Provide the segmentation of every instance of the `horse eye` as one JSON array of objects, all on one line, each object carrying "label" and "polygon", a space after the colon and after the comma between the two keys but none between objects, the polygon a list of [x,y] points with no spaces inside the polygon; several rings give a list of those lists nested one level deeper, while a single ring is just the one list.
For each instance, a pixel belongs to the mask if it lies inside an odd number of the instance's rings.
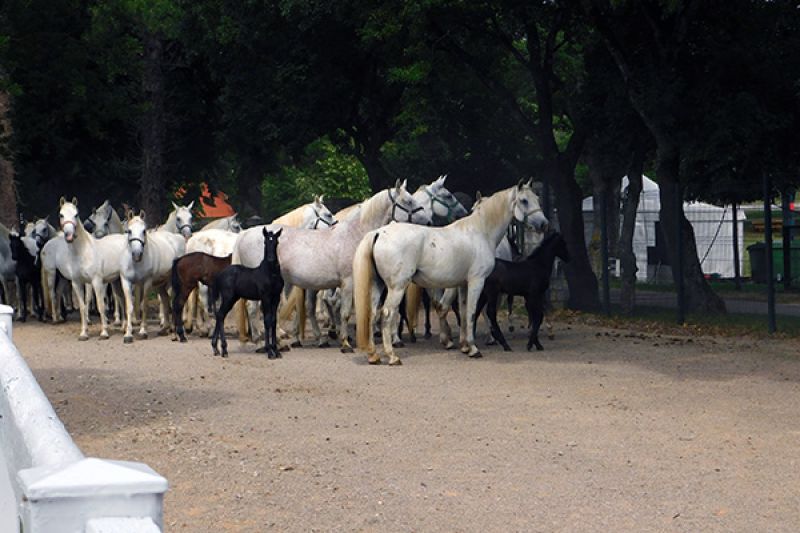
[{"label": "horse eye", "polygon": [[523,205],[527,205],[528,204],[528,200],[526,199],[522,199],[522,203]]}]

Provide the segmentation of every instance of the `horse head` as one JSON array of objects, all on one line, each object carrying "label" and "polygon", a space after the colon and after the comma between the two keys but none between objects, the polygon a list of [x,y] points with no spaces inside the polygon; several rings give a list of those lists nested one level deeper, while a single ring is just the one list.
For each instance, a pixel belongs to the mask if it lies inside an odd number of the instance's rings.
[{"label": "horse head", "polygon": [[445,220],[449,223],[465,216],[469,213],[462,203],[445,186],[446,175],[442,175],[430,184],[422,186],[421,189],[428,197],[429,205],[428,209],[431,211],[431,215]]},{"label": "horse head", "polygon": [[261,229],[264,237],[264,257],[266,262],[270,264],[276,264],[278,261],[277,248],[283,229],[281,227],[278,231],[274,232],[265,227]]},{"label": "horse head", "polygon": [[127,214],[127,227],[126,232],[128,247],[134,262],[141,262],[147,241],[147,229],[145,221],[145,213],[142,209],[139,214],[135,215],[133,211],[129,210]]},{"label": "horse head", "polygon": [[41,250],[45,243],[54,236],[54,230],[47,220],[47,218],[40,218],[33,223],[33,227],[30,232],[30,236],[34,241],[38,249]]},{"label": "horse head", "polygon": [[20,253],[23,247],[22,238],[14,228],[9,233],[9,246],[11,254],[11,259],[18,262],[20,259]]},{"label": "horse head", "polygon": [[391,220],[424,225],[430,225],[432,221],[431,214],[426,211],[423,205],[408,192],[407,187],[407,179],[402,182],[398,179],[394,187],[390,187],[387,191],[389,199],[391,202]]},{"label": "horse head", "polygon": [[235,213],[229,217],[228,222],[228,230],[234,233],[239,233],[243,230],[240,222],[238,219],[238,213]]},{"label": "horse head", "polygon": [[92,232],[95,238],[102,238],[110,233],[110,223],[113,209],[108,200],[105,200],[101,205],[94,209],[85,224],[87,230]]},{"label": "horse head", "polygon": [[78,204],[77,198],[73,197],[72,201],[67,201],[63,196],[60,198],[59,221],[60,227],[64,234],[64,237],[67,243],[71,243],[74,241],[78,224],[80,224],[78,217],[77,202]]},{"label": "horse head", "polygon": [[329,228],[338,222],[327,206],[323,202],[324,195],[320,196],[315,196],[314,201],[308,204],[304,218],[307,223],[302,227],[308,227],[315,229],[319,228],[321,223]]},{"label": "horse head", "polygon": [[178,232],[183,235],[186,240],[192,235],[192,214],[191,210],[194,202],[193,201],[187,206],[179,206],[173,202],[172,204],[175,212],[175,222]]},{"label": "horse head", "polygon": [[546,230],[548,221],[544,214],[539,202],[539,197],[536,195],[531,186],[531,180],[525,183],[521,180],[514,190],[513,203],[513,216],[519,222],[527,224],[536,230],[541,232]]}]

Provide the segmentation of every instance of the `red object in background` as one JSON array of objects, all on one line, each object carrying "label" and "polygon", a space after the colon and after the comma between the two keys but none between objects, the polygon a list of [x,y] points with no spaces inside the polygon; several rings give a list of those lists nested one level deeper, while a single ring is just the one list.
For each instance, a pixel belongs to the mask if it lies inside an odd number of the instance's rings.
[{"label": "red object in background", "polygon": [[[212,197],[206,183],[201,183],[201,197],[200,208],[202,212],[201,217],[217,219],[234,215],[236,212],[233,208],[227,201],[228,196],[224,192],[220,191],[213,197],[213,205],[211,205]],[[185,194],[185,190],[181,188],[176,193],[176,197],[180,198]]]}]

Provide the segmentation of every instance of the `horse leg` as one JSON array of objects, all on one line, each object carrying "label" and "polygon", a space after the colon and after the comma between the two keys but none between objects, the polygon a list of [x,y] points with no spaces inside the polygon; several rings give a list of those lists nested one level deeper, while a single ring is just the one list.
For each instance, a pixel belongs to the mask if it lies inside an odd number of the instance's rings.
[{"label": "horse leg", "polygon": [[75,299],[78,301],[79,309],[79,313],[81,320],[81,331],[78,338],[80,341],[84,341],[88,340],[88,313],[85,295],[85,287],[81,284],[77,282],[73,282],[72,286]]},{"label": "horse leg", "polygon": [[323,292],[323,302],[328,313],[330,326],[329,325],[328,336],[330,338],[337,338],[340,325],[338,322],[339,318],[339,314],[336,309],[335,300],[336,296],[335,289],[328,289]]},{"label": "horse leg", "polygon": [[180,340],[180,342],[187,342],[185,334],[185,323],[182,319],[182,311],[186,302],[186,295],[188,292],[191,299],[191,287],[188,287],[186,283],[181,283],[181,286],[174,292],[172,303],[172,315],[175,329],[175,333],[172,340]]},{"label": "horse leg", "polygon": [[413,331],[409,323],[406,311],[407,297],[407,290],[404,294],[398,307],[397,320],[397,325],[392,327],[392,343],[393,347],[405,347],[402,338],[403,324],[404,320],[409,325],[409,329],[413,334]]},{"label": "horse leg", "polygon": [[370,292],[371,307],[370,318],[368,326],[369,336],[369,341],[367,346],[368,362],[371,364],[380,364],[381,361],[380,356],[377,352],[374,340],[375,338],[375,323],[378,317],[378,311],[381,306],[382,292],[382,287],[374,278]]},{"label": "horse leg", "polygon": [[[467,343],[467,329],[471,335],[473,331],[473,321],[471,320],[466,321],[462,319],[459,323],[459,340],[460,350],[465,354],[469,352],[469,346]],[[458,303],[459,313],[462,317],[466,317],[466,306],[467,292],[463,287],[459,287],[458,292]]]},{"label": "horse leg", "polygon": [[508,293],[507,298],[508,320],[508,332],[514,332],[513,315],[513,302],[514,296]]},{"label": "horse leg", "polygon": [[106,305],[105,294],[107,285],[101,279],[93,279],[91,284],[94,291],[100,317],[101,327],[100,340],[109,340],[108,325],[108,318],[106,314]]},{"label": "horse leg", "polygon": [[140,314],[140,328],[137,336],[141,339],[148,339],[147,326],[147,295],[151,288],[151,281],[145,280],[143,283],[139,284],[140,300],[139,298]]},{"label": "horse leg", "polygon": [[[222,348],[221,357],[228,357],[227,344],[224,327],[225,318],[230,310],[239,298],[223,295],[223,299],[221,305],[216,314],[216,327],[215,334],[217,335],[216,339],[221,339]],[[215,355],[219,355],[216,349],[216,343],[215,340],[213,344]]]},{"label": "horse leg", "polygon": [[132,331],[133,325],[135,288],[131,282],[121,275],[120,280],[126,308],[125,319],[125,332],[123,338],[123,342],[126,344],[133,343],[133,338]]},{"label": "horse leg", "polygon": [[32,281],[34,304],[34,309],[40,322],[44,321],[44,310],[43,293],[41,283],[41,278],[39,274],[38,274],[33,277]]},{"label": "horse leg", "polygon": [[503,347],[505,351],[512,351],[503,334],[497,320],[497,310],[499,301],[499,295],[495,294],[489,295],[489,300],[487,306],[487,313],[491,334]]},{"label": "horse leg", "polygon": [[393,332],[396,331],[396,324],[395,319],[399,317],[399,313],[398,308],[403,298],[408,281],[406,283],[399,286],[401,288],[393,287],[388,287],[387,295],[383,305],[382,318],[382,340],[385,352],[389,359],[389,365],[401,365],[403,361],[395,354],[392,340]]},{"label": "horse leg", "polygon": [[539,351],[543,350],[543,347],[539,341],[538,334],[543,318],[543,299],[539,296],[533,296],[531,297],[526,297],[526,307],[531,323],[531,328],[527,345],[527,350],[530,351],[531,347],[535,345],[536,349]]},{"label": "horse leg", "polygon": [[209,328],[208,323],[210,319],[209,312],[209,296],[210,290],[208,286],[204,284],[198,284],[195,297],[191,300],[193,303],[196,310],[194,314],[199,335],[206,336],[209,334]]},{"label": "horse leg", "polygon": [[427,289],[423,289],[422,297],[422,301],[424,309],[425,320],[424,331],[424,338],[427,339],[431,338],[431,320],[430,316],[431,308],[431,298],[429,293]]},{"label": "horse leg", "polygon": [[27,318],[28,311],[27,307],[28,302],[27,293],[28,293],[27,286],[27,281],[18,277],[17,278],[18,292],[21,296],[17,310],[18,316],[18,320],[21,322],[26,322]]},{"label": "horse leg", "polygon": [[451,337],[452,333],[451,329],[447,320],[447,313],[448,315],[452,303],[457,295],[457,289],[451,289],[453,288],[445,290],[439,302],[435,304],[437,308],[436,310],[439,320],[439,333],[440,343],[448,350],[453,348],[454,344]]},{"label": "horse leg", "polygon": [[[477,278],[468,283],[466,290],[466,306],[464,315],[462,318],[462,329],[466,330],[466,342],[468,346],[468,356],[474,358],[483,356],[475,344],[473,332],[471,327],[465,326],[474,322],[476,316],[475,312],[478,300],[482,291],[485,282],[485,278]],[[460,291],[465,290],[461,287]]]},{"label": "horse leg", "polygon": [[159,302],[161,322],[160,323],[160,328],[158,334],[160,336],[164,336],[170,334],[171,325],[168,318],[170,314],[169,306],[170,298],[166,284],[163,284],[158,287]]},{"label": "horse leg", "polygon": [[350,337],[349,332],[349,323],[351,316],[353,304],[353,299],[354,281],[352,277],[343,279],[340,291],[341,299],[341,316],[340,320],[341,324],[340,333],[341,353],[352,353],[353,349],[349,341]]},{"label": "horse leg", "polygon": [[[190,333],[192,332],[197,312],[196,305],[196,298],[197,294],[196,291],[191,291],[187,297],[182,297],[183,303],[181,308],[182,316],[183,330]],[[175,321],[175,317],[173,317],[173,321]],[[175,298],[178,295],[174,295]],[[174,298],[172,303],[174,304]],[[177,328],[177,321],[176,326]]]},{"label": "horse leg", "polygon": [[316,306],[318,291],[307,289],[305,292],[305,304],[308,311],[308,317],[312,328],[312,332],[317,343],[318,347],[328,347],[329,345],[328,340],[322,338],[321,330],[317,319]]}]

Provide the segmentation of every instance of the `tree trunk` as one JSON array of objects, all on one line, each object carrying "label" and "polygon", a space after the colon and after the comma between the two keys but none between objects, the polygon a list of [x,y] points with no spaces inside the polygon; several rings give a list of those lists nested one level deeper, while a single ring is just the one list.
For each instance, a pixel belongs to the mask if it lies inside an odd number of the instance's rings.
[{"label": "tree trunk", "polygon": [[271,211],[272,207],[269,204],[269,198],[266,205],[262,205],[262,181],[268,169],[267,160],[260,154],[252,153],[242,161],[237,174],[237,193],[235,197],[235,205],[237,205],[240,221],[256,215],[262,216],[269,213],[275,217],[283,214]]},{"label": "tree trunk", "polygon": [[144,104],[141,135],[142,141],[142,172],[140,180],[140,204],[146,214],[146,223],[152,227],[162,223],[165,215],[166,192],[164,184],[163,168],[165,139],[165,83],[163,71],[163,42],[159,35],[146,30],[143,37],[144,54],[143,75],[142,81]]},{"label": "tree trunk", "polygon": [[[676,288],[679,283],[684,283],[684,289],[687,300],[687,308],[690,312],[715,313],[726,312],[725,303],[711,288],[703,274],[698,256],[693,228],[685,216],[682,197],[676,199],[676,189],[679,185],[679,151],[677,147],[664,141],[663,137],[658,139],[657,174],[659,179],[660,197],[660,222],[667,246],[673,278]],[[682,233],[682,248],[677,250],[676,233],[679,226]],[[679,279],[676,265],[683,260],[683,280]]]},{"label": "tree trunk", "polygon": [[388,171],[383,164],[381,160],[379,149],[373,149],[367,148],[355,155],[363,166],[367,173],[371,189],[376,192],[389,187],[395,183]]},{"label": "tree trunk", "polygon": [[623,314],[630,314],[634,311],[635,301],[636,275],[638,270],[635,255],[633,251],[633,241],[637,211],[642,189],[642,176],[644,160],[644,154],[637,149],[633,155],[632,160],[627,173],[629,182],[627,192],[624,197],[622,228],[617,252],[621,266],[621,288],[620,303]]},{"label": "tree trunk", "polygon": [[557,179],[554,180],[556,202],[560,230],[566,241],[571,260],[564,264],[565,273],[569,291],[568,307],[581,310],[596,310],[600,307],[597,278],[592,270],[587,251],[584,230],[584,224],[582,212],[582,192],[574,178],[572,170],[557,167],[557,171],[549,174]]},{"label": "tree trunk", "polygon": [[10,94],[6,91],[0,89],[0,222],[9,228],[18,224],[15,178],[15,173],[10,151],[9,140],[12,133],[10,115]]}]

